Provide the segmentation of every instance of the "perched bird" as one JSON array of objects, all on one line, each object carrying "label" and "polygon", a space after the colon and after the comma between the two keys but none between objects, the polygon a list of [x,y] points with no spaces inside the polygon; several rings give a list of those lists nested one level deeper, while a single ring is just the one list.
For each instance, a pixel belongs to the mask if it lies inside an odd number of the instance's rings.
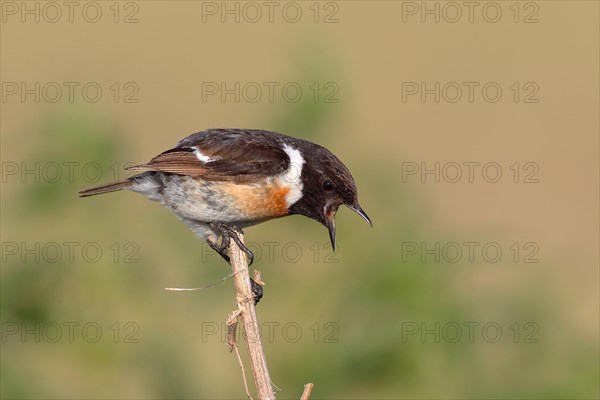
[{"label": "perched bird", "polygon": [[348,169],[335,155],[323,147],[308,141],[269,131],[246,129],[211,129],[193,134],[179,141],[175,147],[156,156],[147,163],[127,168],[141,173],[124,180],[80,191],[79,196],[84,197],[126,189],[141,193],[153,200],[158,201],[173,213],[224,258],[229,261],[227,253],[229,239],[233,239],[248,255],[252,263],[252,254],[239,240],[235,231],[270,219],[296,214],[304,215],[321,223],[328,229],[332,247],[336,248],[335,215],[340,205],[345,205],[360,215],[371,225],[370,219],[358,203],[356,184]]}]

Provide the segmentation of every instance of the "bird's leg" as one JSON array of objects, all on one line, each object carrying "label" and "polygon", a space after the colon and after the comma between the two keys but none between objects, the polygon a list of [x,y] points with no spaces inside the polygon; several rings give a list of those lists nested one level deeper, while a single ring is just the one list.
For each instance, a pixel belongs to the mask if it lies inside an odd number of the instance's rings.
[{"label": "bird's leg", "polygon": [[[249,261],[248,266],[252,265],[254,261],[254,255],[246,245],[241,240],[237,234],[243,232],[239,227],[230,227],[224,224],[214,222],[209,225],[217,232],[221,235],[221,244],[217,244],[217,241],[207,240],[209,247],[218,253],[229,264],[231,264],[231,259],[226,252],[229,247],[230,240],[232,239],[238,246],[248,257]],[[257,283],[254,279],[250,278],[250,284],[252,287],[252,292],[254,295],[254,304],[257,304],[263,296],[263,289],[261,285]]]},{"label": "bird's leg", "polygon": [[220,245],[215,241],[210,241],[212,240],[208,239],[206,241],[210,247],[222,257],[226,262],[230,264],[230,258],[227,252],[228,247],[229,243],[229,239],[228,238],[226,240],[224,236]]},{"label": "bird's leg", "polygon": [[237,227],[231,227],[227,225],[220,223],[210,223],[211,227],[222,236],[222,243],[218,248],[223,248],[223,250],[219,250],[211,245],[211,248],[220,253],[229,246],[230,239],[233,239],[240,249],[248,256],[249,260],[248,266],[251,266],[254,260],[254,255],[244,243],[239,239],[238,233],[244,233],[241,229]]},{"label": "bird's leg", "polygon": [[[249,260],[248,266],[252,265],[254,258],[253,253],[244,244],[239,237],[237,232],[242,233],[244,232],[238,227],[230,227],[224,224],[218,223],[211,223],[210,226],[222,236],[222,240],[220,245],[215,242],[207,241],[210,247],[214,250],[231,265],[230,256],[225,253],[230,243],[230,239],[233,239],[240,249],[248,256]],[[257,304],[263,296],[263,287],[251,278],[250,277],[252,291],[254,295],[255,304]]]},{"label": "bird's leg", "polygon": [[[230,241],[228,235],[224,234],[223,224],[214,223],[210,223],[210,226],[215,233],[216,237],[212,238],[207,238],[206,240],[209,246],[223,258],[226,262],[230,264],[230,258],[227,252]],[[218,236],[222,237],[221,243],[219,245],[217,242]]]},{"label": "bird's leg", "polygon": [[236,227],[226,227],[226,228],[229,232],[230,238],[233,239],[240,249],[248,256],[249,260],[248,266],[251,266],[254,260],[254,255],[249,249],[240,239],[238,235],[238,233],[242,233],[243,235],[243,232],[240,228]]},{"label": "bird's leg", "polygon": [[[231,239],[233,239],[241,250],[248,256],[249,260],[248,268],[253,263],[254,259],[254,254],[242,242],[237,234],[238,233],[244,233],[239,227],[235,227],[229,228],[230,234]],[[250,278],[251,285],[251,289],[254,295],[255,306],[263,296],[263,288],[261,284],[257,283],[254,279]]]}]

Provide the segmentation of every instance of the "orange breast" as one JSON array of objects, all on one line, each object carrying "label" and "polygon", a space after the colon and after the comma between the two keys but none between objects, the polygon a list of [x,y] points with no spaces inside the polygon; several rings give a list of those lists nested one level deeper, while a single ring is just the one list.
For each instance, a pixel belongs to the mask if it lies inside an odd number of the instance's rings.
[{"label": "orange breast", "polygon": [[286,200],[287,196],[290,191],[290,187],[272,185],[274,186],[269,192],[267,203],[267,208],[271,210],[275,216],[281,216],[287,214],[288,210]]},{"label": "orange breast", "polygon": [[250,220],[259,219],[274,218],[288,214],[286,198],[291,189],[287,186],[270,182],[264,183],[240,184],[231,183],[222,187],[223,191],[234,200],[235,207]]}]

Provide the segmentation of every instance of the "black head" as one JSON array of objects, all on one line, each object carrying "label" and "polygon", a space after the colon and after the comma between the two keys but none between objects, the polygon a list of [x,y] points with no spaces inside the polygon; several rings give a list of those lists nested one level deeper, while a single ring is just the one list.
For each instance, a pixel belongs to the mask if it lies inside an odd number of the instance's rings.
[{"label": "black head", "polygon": [[340,205],[345,205],[357,213],[372,225],[371,221],[358,202],[356,185],[352,176],[346,166],[333,154],[328,150],[318,145],[305,141],[302,147],[302,154],[305,161],[302,167],[301,175],[302,189],[302,197],[290,207],[290,214],[300,214],[316,220],[328,228],[332,246],[335,251],[336,248],[335,215]]}]

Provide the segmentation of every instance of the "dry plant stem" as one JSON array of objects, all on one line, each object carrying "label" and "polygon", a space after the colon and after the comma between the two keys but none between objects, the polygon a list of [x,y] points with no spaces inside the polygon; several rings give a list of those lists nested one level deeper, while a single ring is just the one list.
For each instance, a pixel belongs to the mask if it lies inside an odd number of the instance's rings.
[{"label": "dry plant stem", "polygon": [[254,400],[250,394],[246,377],[246,374],[243,362],[240,355],[239,350],[237,346],[236,333],[238,322],[238,317],[241,312],[238,308],[230,314],[226,323],[228,330],[228,346],[230,352],[235,351],[238,361],[240,367],[242,372],[243,381],[246,393],[249,399]]},{"label": "dry plant stem", "polygon": [[314,386],[314,384],[312,383],[307,383],[306,385],[305,383],[303,394],[302,392],[301,400],[308,400],[310,396],[312,390]]},{"label": "dry plant stem", "polygon": [[[234,276],[234,282],[238,307],[241,311],[240,316],[248,348],[249,356],[253,372],[257,392],[259,399],[276,399],[268,369],[263,346],[260,334],[254,301],[254,296],[252,292],[247,262],[245,255],[242,251],[236,244],[234,240],[231,240],[229,246],[229,253]],[[243,235],[238,233],[239,238],[243,243]]]},{"label": "dry plant stem", "polygon": [[234,347],[234,348],[238,361],[240,367],[242,371],[243,380],[246,393],[247,397],[248,396],[249,400],[253,400],[253,398],[250,393],[249,391],[245,370],[242,359],[237,346]]},{"label": "dry plant stem", "polygon": [[226,324],[228,332],[228,338],[227,340],[229,352],[233,351],[237,344],[236,336],[236,332],[238,323],[238,317],[241,312],[238,308],[229,315]]}]

